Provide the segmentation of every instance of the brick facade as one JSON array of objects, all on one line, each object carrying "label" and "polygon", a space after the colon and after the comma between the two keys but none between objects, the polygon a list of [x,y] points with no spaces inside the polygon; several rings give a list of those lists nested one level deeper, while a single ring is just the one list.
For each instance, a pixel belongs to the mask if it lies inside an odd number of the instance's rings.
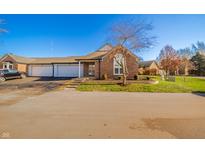
[{"label": "brick facade", "polygon": [[[101,78],[106,74],[108,78],[113,79],[118,76],[114,75],[114,65],[113,67],[114,61],[114,56],[117,54],[122,52],[120,48],[121,47],[118,47],[111,51],[110,51],[111,53],[104,57],[102,61],[100,61],[100,78]],[[133,79],[135,74],[137,74],[138,70],[138,65],[136,60],[137,60],[136,56],[135,56],[131,53],[128,50],[126,53],[126,57],[128,72],[128,79]],[[99,79],[99,61],[96,61],[95,66],[95,77]]]},{"label": "brick facade", "polygon": [[25,64],[17,64],[17,69],[20,73],[21,72],[27,73],[27,65]]},{"label": "brick facade", "polygon": [[[137,57],[128,50],[125,48],[121,46],[117,46],[107,51],[102,50],[91,53],[87,56],[83,57],[84,59],[83,58],[81,62],[83,65],[83,72],[84,70],[83,76],[88,77],[88,76],[93,74],[94,73],[96,79],[102,79],[104,75],[106,75],[108,79],[113,79],[119,76],[115,75],[114,74],[114,58],[116,54],[122,53],[122,49],[126,51],[125,55],[127,64],[128,72],[128,79],[133,79],[135,74],[137,74],[138,70]],[[0,63],[0,69],[4,68],[2,62],[11,62],[13,65],[14,69],[18,70],[18,71],[27,73],[28,72],[28,68],[29,60],[23,57],[17,56],[11,55],[13,56],[8,55],[7,57],[3,58],[1,62]],[[46,58],[45,63],[51,62],[53,62],[47,59]],[[68,63],[67,59],[66,59],[62,62]],[[74,63],[78,64],[78,61],[74,62],[72,60],[72,63]],[[59,59],[59,57],[58,59],[54,59],[56,63]],[[89,65],[95,65],[95,67],[91,66],[89,68]],[[25,61],[25,63],[21,63],[21,61]],[[20,61],[17,60],[21,59],[20,60]],[[92,70],[95,69],[94,71]]]}]

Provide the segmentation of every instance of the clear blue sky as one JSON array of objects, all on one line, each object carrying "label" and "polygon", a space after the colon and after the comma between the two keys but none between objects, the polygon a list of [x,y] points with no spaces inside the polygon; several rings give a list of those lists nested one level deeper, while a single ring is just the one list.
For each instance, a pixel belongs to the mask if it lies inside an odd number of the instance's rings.
[{"label": "clear blue sky", "polygon": [[155,59],[158,55],[161,48],[167,44],[171,45],[176,49],[186,47],[198,41],[205,41],[205,15],[0,15],[0,19],[5,19],[7,23],[2,26],[10,31],[6,34],[0,35],[0,55],[9,52],[19,55],[31,57],[46,57],[59,56],[84,55],[95,50],[105,43],[106,43],[108,30],[111,25],[119,20],[126,18],[137,18],[141,20],[145,20],[148,22],[152,22],[154,29],[151,33],[157,37],[157,43],[155,47],[149,50],[145,50],[144,52],[139,54],[145,60]]}]

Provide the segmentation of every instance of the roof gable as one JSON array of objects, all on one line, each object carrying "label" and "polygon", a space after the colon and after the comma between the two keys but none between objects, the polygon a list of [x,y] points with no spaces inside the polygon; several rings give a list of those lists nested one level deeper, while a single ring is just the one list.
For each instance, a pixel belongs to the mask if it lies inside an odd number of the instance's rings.
[{"label": "roof gable", "polygon": [[33,61],[33,58],[29,58],[15,55],[13,54],[9,54],[9,56],[13,58],[16,62],[21,63],[29,63]]},{"label": "roof gable", "polygon": [[10,58],[14,61],[16,62],[16,61],[10,54],[6,54],[0,58],[0,62],[2,62],[9,57]]},{"label": "roof gable", "polygon": [[86,60],[96,60],[100,59],[104,56],[109,52],[111,51],[113,47],[111,46],[113,45],[107,44],[104,45],[97,50],[93,52],[92,52],[89,54],[85,56],[80,56],[82,57],[76,60],[83,60],[81,59]]},{"label": "roof gable", "polygon": [[113,52],[121,48],[124,48],[127,52],[127,53],[136,58],[136,61],[140,60],[139,59],[139,57],[138,57],[133,53],[130,51],[125,47],[121,45],[116,45],[118,46],[113,47],[111,51],[110,52],[106,52],[108,53],[106,54],[101,58],[106,58],[108,56]]},{"label": "roof gable", "polygon": [[104,45],[97,50],[98,51],[109,51],[114,47],[110,44],[106,44]]}]

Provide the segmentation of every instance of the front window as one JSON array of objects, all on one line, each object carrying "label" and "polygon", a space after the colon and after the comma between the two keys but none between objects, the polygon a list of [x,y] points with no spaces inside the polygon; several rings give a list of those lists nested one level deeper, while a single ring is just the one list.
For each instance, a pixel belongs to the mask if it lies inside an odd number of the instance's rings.
[{"label": "front window", "polygon": [[123,68],[122,68],[124,61],[123,55],[121,54],[116,54],[114,58],[114,75],[122,75],[123,73]]},{"label": "front window", "polygon": [[13,69],[13,64],[10,62],[3,62],[3,69]]}]

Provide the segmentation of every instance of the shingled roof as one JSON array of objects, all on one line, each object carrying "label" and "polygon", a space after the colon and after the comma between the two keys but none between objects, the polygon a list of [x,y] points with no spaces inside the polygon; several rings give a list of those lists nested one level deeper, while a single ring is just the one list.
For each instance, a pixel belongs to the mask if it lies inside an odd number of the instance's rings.
[{"label": "shingled roof", "polygon": [[28,58],[20,56],[18,56],[10,53],[8,54],[7,54],[2,57],[1,57],[0,61],[1,61],[8,56],[9,56],[18,63],[29,63],[34,60],[32,58]]},{"label": "shingled roof", "polygon": [[[108,55],[109,55],[110,51],[111,51],[119,47],[121,45],[118,45],[114,47],[109,44],[106,44],[100,48],[96,51],[89,54],[85,56],[82,56],[82,58],[78,58],[77,60],[96,60],[100,59],[99,60],[104,57]],[[129,53],[136,57],[136,60],[140,59],[136,56],[136,55],[131,52]]]},{"label": "shingled roof", "polygon": [[85,59],[90,60],[94,60],[99,59],[106,55],[109,51],[113,49],[112,45],[108,44],[106,44],[100,48],[96,51],[95,52],[91,52],[91,53],[85,56],[80,57],[82,58],[77,58],[80,59],[87,60]]},{"label": "shingled roof", "polygon": [[106,44],[104,45],[97,50],[98,51],[109,51],[114,47],[110,44]]},{"label": "shingled roof", "polygon": [[34,60],[29,64],[36,64],[49,63],[47,64],[56,63],[74,63],[78,62],[75,60],[78,58],[80,58],[80,56],[72,56],[68,57],[57,57],[43,58],[34,58]]},{"label": "shingled roof", "polygon": [[10,56],[13,59],[18,63],[31,64],[43,64],[60,63],[75,63],[79,61],[79,60],[83,60],[87,61],[92,60],[90,61],[101,59],[103,57],[110,51],[114,48],[113,46],[109,44],[106,44],[100,48],[96,51],[90,53],[90,54],[83,56],[78,56],[60,57],[55,57],[37,58],[25,57],[19,56],[12,54],[8,54],[1,58],[0,61],[2,61],[6,56]]},{"label": "shingled roof", "polygon": [[78,62],[74,59],[81,58],[81,56],[77,56],[63,57],[54,57],[38,58],[32,58],[19,56],[12,54],[7,54],[1,58],[0,61],[2,61],[5,57],[9,56],[18,63],[31,64],[42,64],[46,63],[44,64],[59,63],[73,63]]},{"label": "shingled roof", "polygon": [[150,66],[153,62],[157,64],[158,65],[156,61],[155,60],[151,60],[149,61],[140,61],[139,63],[139,67],[143,68],[147,67],[151,67]]}]

